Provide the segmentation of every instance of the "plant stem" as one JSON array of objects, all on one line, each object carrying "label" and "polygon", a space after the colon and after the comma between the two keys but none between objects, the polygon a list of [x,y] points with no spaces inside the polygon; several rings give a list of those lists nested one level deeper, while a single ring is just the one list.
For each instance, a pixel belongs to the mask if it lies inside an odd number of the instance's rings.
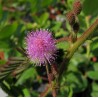
[{"label": "plant stem", "polygon": [[69,41],[70,43],[71,39],[70,38],[65,36],[65,37],[57,39],[56,42],[57,43],[65,41]]},{"label": "plant stem", "polygon": [[67,57],[70,58],[72,57],[74,53],[78,48],[80,45],[84,43],[86,39],[90,36],[97,27],[98,25],[98,19],[89,27],[90,28],[86,30],[80,38],[78,38],[78,40],[74,43],[72,48],[69,49],[69,53]]},{"label": "plant stem", "polygon": [[46,68],[48,79],[50,86],[52,89],[52,93],[53,97],[56,97],[56,91],[54,87],[54,85],[52,85],[52,81],[50,76],[48,68],[48,64],[46,64]]},{"label": "plant stem", "polygon": [[67,70],[68,64],[71,58],[74,54],[80,45],[84,43],[86,39],[90,36],[97,27],[98,25],[98,19],[89,27],[90,28],[86,30],[80,38],[78,38],[78,40],[74,43],[72,47],[68,49],[68,52],[61,65],[59,71],[59,78],[60,78],[65,70]]}]

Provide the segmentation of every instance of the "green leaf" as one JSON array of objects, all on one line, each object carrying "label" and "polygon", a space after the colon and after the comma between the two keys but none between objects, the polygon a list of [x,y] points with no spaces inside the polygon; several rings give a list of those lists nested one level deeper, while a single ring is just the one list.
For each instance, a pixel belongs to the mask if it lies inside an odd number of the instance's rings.
[{"label": "green leaf", "polygon": [[67,4],[68,8],[72,9],[73,0],[67,0]]},{"label": "green leaf", "polygon": [[97,80],[98,80],[98,71],[89,71],[88,70],[87,75],[90,79]]},{"label": "green leaf", "polygon": [[62,96],[68,97],[72,97],[73,93],[73,89],[70,85],[69,87],[64,85],[63,87],[62,85],[60,89],[61,93],[60,97],[64,97]]},{"label": "green leaf", "polygon": [[28,69],[22,73],[22,74],[16,83],[16,86],[19,85],[23,84],[26,80],[32,77],[34,79],[36,75],[36,72],[34,68],[30,68]]},{"label": "green leaf", "polygon": [[65,79],[69,84],[72,88],[74,93],[77,93],[85,90],[87,86],[87,80],[82,76],[83,75],[78,72],[68,72],[66,75]]},{"label": "green leaf", "polygon": [[98,97],[98,92],[94,91],[95,92],[91,92],[91,96],[94,97]]},{"label": "green leaf", "polygon": [[17,23],[15,21],[14,23],[6,26],[2,29],[0,31],[0,40],[3,39],[10,37],[15,31],[17,27]]},{"label": "green leaf", "polygon": [[38,5],[40,1],[38,0],[29,0],[31,5],[31,9],[32,13],[36,13],[40,5],[38,7]]},{"label": "green leaf", "polygon": [[93,82],[92,85],[92,89],[91,96],[94,97],[98,97],[98,83],[97,82]]},{"label": "green leaf", "polygon": [[91,47],[90,47],[92,51],[93,55],[98,56],[98,39],[96,39],[91,43]]},{"label": "green leaf", "polygon": [[94,91],[98,91],[98,83],[94,82],[92,84],[92,90]]},{"label": "green leaf", "polygon": [[6,64],[6,61],[4,60],[0,60],[0,67],[4,64]]},{"label": "green leaf", "polygon": [[87,62],[88,60],[86,56],[77,52],[73,55],[73,59],[71,60],[72,64],[77,65],[80,63]]},{"label": "green leaf", "polygon": [[90,0],[92,1],[88,0],[84,0],[83,6],[83,10],[86,15],[92,15],[96,14],[97,16],[98,12],[98,0]]},{"label": "green leaf", "polygon": [[71,86],[69,88],[69,92],[68,97],[72,97],[73,93],[73,90]]},{"label": "green leaf", "polygon": [[35,91],[32,91],[31,93],[32,97],[38,97],[39,95],[39,93]]},{"label": "green leaf", "polygon": [[0,20],[2,18],[2,14],[3,12],[2,8],[2,4],[0,2]]},{"label": "green leaf", "polygon": [[98,62],[94,63],[93,67],[95,71],[98,71],[98,63],[96,63]]},{"label": "green leaf", "polygon": [[49,13],[45,13],[41,15],[40,20],[40,25],[46,25],[46,21],[47,21],[49,17]]},{"label": "green leaf", "polygon": [[62,22],[55,22],[53,27],[50,29],[56,32],[59,30],[62,24]]},{"label": "green leaf", "polygon": [[25,97],[30,97],[31,95],[28,89],[26,88],[24,88],[23,91]]},{"label": "green leaf", "polygon": [[44,7],[45,7],[53,3],[54,1],[57,2],[57,0],[49,0],[45,1],[47,0],[42,0],[41,4],[43,8]]},{"label": "green leaf", "polygon": [[9,46],[9,45],[8,41],[0,41],[0,46],[1,50],[3,48],[8,48]]},{"label": "green leaf", "polygon": [[40,26],[46,25],[46,23],[49,17],[49,13],[46,12],[39,17],[35,17],[35,19],[38,23],[39,25],[40,23]]},{"label": "green leaf", "polygon": [[95,39],[91,44],[91,49],[93,50],[97,48],[98,48],[98,39]]},{"label": "green leaf", "polygon": [[63,42],[59,43],[55,46],[58,46],[56,47],[60,49],[64,49],[64,50],[68,48],[69,46],[70,45],[66,42]]}]

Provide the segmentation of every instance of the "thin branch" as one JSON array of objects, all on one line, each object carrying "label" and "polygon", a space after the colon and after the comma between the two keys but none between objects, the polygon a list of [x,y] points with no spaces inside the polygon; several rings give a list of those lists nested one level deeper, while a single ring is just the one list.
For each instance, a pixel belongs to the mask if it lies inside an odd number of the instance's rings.
[{"label": "thin branch", "polygon": [[13,7],[9,8],[4,6],[3,9],[4,11],[15,12],[16,9]]},{"label": "thin branch", "polygon": [[98,26],[98,19],[96,19],[96,21],[86,30],[80,38],[78,38],[78,40],[74,43],[72,48],[69,49],[69,53],[67,57],[70,58],[72,57],[74,53],[78,48],[81,44],[83,44],[90,35],[94,33],[94,31]]},{"label": "thin branch", "polygon": [[46,64],[46,69],[49,82],[50,86],[52,89],[52,93],[53,97],[56,97],[56,91],[52,84],[52,82],[49,72],[48,68],[48,64]]},{"label": "thin branch", "polygon": [[[90,28],[86,30],[80,38],[78,38],[78,40],[74,43],[72,47],[68,49],[68,52],[63,61],[60,67],[59,72],[59,78],[61,78],[62,75],[65,70],[67,70],[68,64],[71,58],[74,54],[80,45],[84,43],[87,38],[93,33],[94,33],[94,31],[98,26],[98,19],[89,27]],[[61,79],[59,79],[59,80],[60,80]]]},{"label": "thin branch", "polygon": [[72,40],[70,38],[65,36],[65,37],[57,39],[56,42],[57,43],[61,42],[66,41],[70,42]]}]

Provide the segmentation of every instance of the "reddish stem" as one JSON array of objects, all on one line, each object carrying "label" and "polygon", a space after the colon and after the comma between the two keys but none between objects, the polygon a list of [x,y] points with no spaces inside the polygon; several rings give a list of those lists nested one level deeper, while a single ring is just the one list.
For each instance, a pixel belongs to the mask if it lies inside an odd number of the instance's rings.
[{"label": "reddish stem", "polygon": [[55,87],[54,89],[52,82],[50,74],[51,75],[50,73],[49,75],[48,65],[46,63],[46,68],[48,79],[50,86],[51,89],[52,87],[52,93],[53,97],[56,97],[56,92]]},{"label": "reddish stem", "polygon": [[65,41],[69,41],[70,43],[71,39],[70,37],[66,37],[65,35],[65,37],[57,39],[56,42],[57,43]]}]

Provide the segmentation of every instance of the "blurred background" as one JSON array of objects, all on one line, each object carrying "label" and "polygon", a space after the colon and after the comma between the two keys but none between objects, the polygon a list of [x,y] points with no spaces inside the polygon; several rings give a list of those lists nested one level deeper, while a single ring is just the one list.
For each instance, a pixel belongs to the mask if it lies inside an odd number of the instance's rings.
[{"label": "blurred background", "polygon": [[[25,44],[24,46],[25,41],[24,39],[28,32],[38,29],[42,28],[44,29],[48,29],[52,32],[54,37],[57,39],[70,34],[71,29],[67,21],[66,20],[66,13],[74,8],[73,7],[72,5],[75,0],[0,0],[0,69],[8,60],[8,58],[13,57],[23,57],[23,55],[20,51],[22,50],[17,51],[17,47],[21,47],[25,48]],[[73,97],[82,96],[94,96],[92,97],[98,96],[98,28],[83,45],[79,47],[78,51],[75,53],[70,62],[67,71],[65,72],[61,81],[61,86],[59,91],[58,92],[58,96],[75,96]],[[11,70],[7,70],[4,74],[0,70],[0,85],[1,89],[8,95],[3,95],[6,96],[38,96],[44,91],[47,86],[46,72],[44,66],[40,67],[34,67],[32,63],[31,65],[30,63],[31,67],[27,67],[16,69],[18,70],[13,71],[13,67]],[[81,35],[98,17],[98,0],[80,0],[83,5],[83,9],[80,15],[78,16],[79,20],[80,28],[78,34],[78,36],[82,36]],[[64,51],[69,47],[69,43],[65,42],[62,42],[57,44],[58,50],[58,56],[56,60],[58,64],[59,67],[64,57]],[[52,96],[51,93],[47,93],[46,96]],[[9,75],[7,74],[12,73]],[[22,71],[19,70],[22,69]],[[16,72],[17,74],[14,73]],[[1,91],[0,94],[1,96]]]}]

